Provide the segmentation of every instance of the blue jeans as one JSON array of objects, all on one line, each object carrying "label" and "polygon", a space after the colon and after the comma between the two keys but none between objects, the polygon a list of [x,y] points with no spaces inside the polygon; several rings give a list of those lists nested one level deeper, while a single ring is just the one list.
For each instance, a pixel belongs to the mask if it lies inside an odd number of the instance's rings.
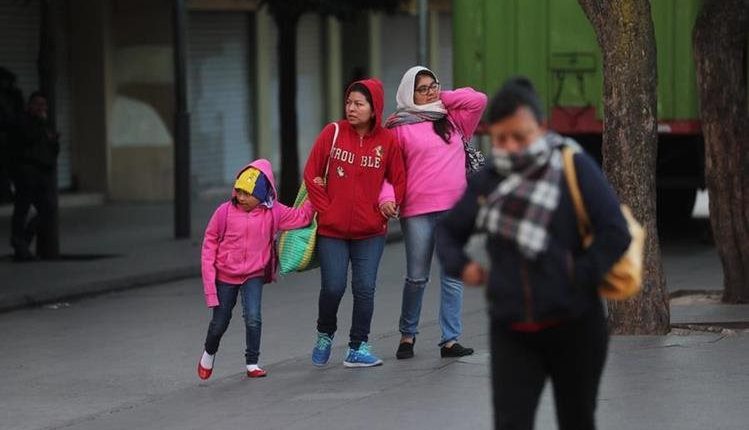
[{"label": "blue jeans", "polygon": [[[399,325],[399,330],[403,336],[415,337],[418,333],[418,326],[425,287],[428,283],[435,243],[435,227],[446,211],[440,211],[401,219],[401,225],[405,240],[407,273],[403,289],[402,307]],[[463,281],[448,276],[441,270],[441,282],[440,311],[439,318],[441,330],[441,340],[440,345],[456,340],[462,332],[462,323],[461,316],[463,296]]]},{"label": "blue jeans", "polygon": [[217,281],[216,286],[219,305],[213,308],[213,315],[208,330],[205,342],[205,351],[209,354],[215,354],[219,347],[220,340],[227,329],[232,316],[232,311],[236,303],[238,295],[241,293],[242,304],[246,335],[246,350],[245,354],[246,364],[258,364],[262,324],[261,311],[261,304],[263,284],[263,278],[259,277],[249,279],[242,285],[233,285]]},{"label": "blue jeans", "polygon": [[337,329],[337,314],[340,303],[346,288],[349,265],[351,263],[353,304],[352,324],[349,335],[349,346],[357,349],[362,342],[367,342],[373,314],[377,271],[384,248],[385,235],[367,239],[357,240],[348,240],[318,236],[317,244],[321,270],[321,286],[317,327],[317,331],[333,336]]}]

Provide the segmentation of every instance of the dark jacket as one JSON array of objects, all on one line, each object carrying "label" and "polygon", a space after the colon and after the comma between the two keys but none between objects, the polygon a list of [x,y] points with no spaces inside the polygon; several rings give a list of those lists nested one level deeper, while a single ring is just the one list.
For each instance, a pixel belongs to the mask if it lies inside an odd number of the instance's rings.
[{"label": "dark jacket", "polygon": [[[608,271],[626,250],[631,240],[626,223],[613,190],[593,159],[583,153],[577,153],[574,159],[581,192],[593,226],[594,241],[587,250],[583,251],[570,192],[563,177],[560,201],[550,223],[550,240],[547,250],[534,261],[527,259],[519,252],[515,242],[493,236],[488,237],[486,245],[491,262],[487,292],[492,317],[496,321],[534,323],[560,321],[578,317],[592,306],[600,303],[597,292],[597,286]],[[461,199],[439,224],[437,235],[437,252],[447,274],[459,278],[469,259],[463,249],[465,244],[474,231],[480,196],[485,197],[493,191],[502,179],[493,169],[488,166],[471,178],[466,192]]]},{"label": "dark jacket", "polygon": [[56,164],[57,157],[60,150],[58,139],[49,125],[47,121],[37,118],[25,113],[21,118],[17,130],[17,135],[15,140],[14,157],[17,163],[21,164],[30,165],[47,170],[51,170]]}]

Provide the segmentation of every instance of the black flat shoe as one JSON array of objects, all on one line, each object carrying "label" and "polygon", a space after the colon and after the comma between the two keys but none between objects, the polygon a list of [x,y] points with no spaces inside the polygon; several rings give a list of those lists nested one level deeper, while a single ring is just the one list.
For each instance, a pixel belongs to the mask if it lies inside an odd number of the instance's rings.
[{"label": "black flat shoe", "polygon": [[408,359],[414,357],[414,351],[415,337],[411,343],[405,342],[401,342],[396,353],[396,359]]},{"label": "black flat shoe", "polygon": [[440,348],[440,353],[442,358],[455,357],[459,357],[471,355],[475,352],[473,348],[468,348],[464,347],[458,343],[454,343],[450,348],[444,346]]}]

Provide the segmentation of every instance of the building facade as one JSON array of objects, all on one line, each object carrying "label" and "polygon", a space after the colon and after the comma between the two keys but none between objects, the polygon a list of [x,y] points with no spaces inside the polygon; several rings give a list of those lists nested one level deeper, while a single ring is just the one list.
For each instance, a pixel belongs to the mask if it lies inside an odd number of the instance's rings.
[{"label": "building facade", "polygon": [[[173,0],[49,0],[55,20],[49,25],[55,35],[55,118],[62,137],[62,151],[59,161],[59,187],[64,190],[99,193],[113,201],[148,201],[172,199],[174,188],[174,51],[172,13]],[[257,0],[188,0],[188,96],[191,136],[191,189],[194,194],[225,186],[248,160],[264,156],[280,167],[279,153],[280,129],[278,98],[277,37],[274,22]],[[386,114],[394,110],[395,91],[403,72],[418,61],[418,18],[414,2],[409,2],[395,15],[368,12],[347,23],[314,14],[304,15],[299,24],[297,43],[297,105],[300,159],[303,164],[318,133],[325,123],[341,117],[344,86],[357,73],[380,77],[386,87]],[[42,21],[40,0],[0,0],[0,65],[16,73],[25,96],[39,87],[37,64]],[[452,86],[452,43],[450,1],[431,1],[429,16],[429,63],[439,75],[445,89]]]}]

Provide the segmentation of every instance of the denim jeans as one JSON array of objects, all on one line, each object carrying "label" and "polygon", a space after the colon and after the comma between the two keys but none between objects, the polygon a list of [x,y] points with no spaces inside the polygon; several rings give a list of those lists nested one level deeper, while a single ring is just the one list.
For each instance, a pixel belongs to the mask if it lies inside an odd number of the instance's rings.
[{"label": "denim jeans", "polygon": [[321,271],[321,285],[317,330],[331,336],[337,331],[337,314],[340,303],[346,288],[349,265],[351,264],[353,304],[352,324],[349,335],[349,347],[358,348],[361,343],[368,341],[374,306],[374,297],[378,267],[384,249],[385,235],[361,240],[348,240],[318,236],[317,242]]},{"label": "denim jeans", "polygon": [[[418,325],[425,288],[428,283],[435,243],[435,230],[437,224],[446,211],[441,211],[401,219],[401,225],[405,240],[407,273],[403,289],[402,307],[399,325],[399,330],[403,336],[416,336],[418,332]],[[462,332],[462,321],[461,317],[463,296],[463,281],[448,276],[441,269],[440,284],[441,290],[439,319],[441,331],[441,340],[440,345],[456,340]]]},{"label": "denim jeans", "polygon": [[263,284],[263,279],[259,277],[249,279],[242,285],[233,285],[217,281],[216,286],[219,305],[213,308],[213,315],[208,330],[205,342],[205,351],[210,354],[215,354],[219,347],[220,340],[226,331],[232,316],[232,311],[236,303],[238,295],[241,293],[242,304],[246,335],[246,350],[245,354],[246,364],[258,364],[262,324],[261,313],[261,304]]}]

